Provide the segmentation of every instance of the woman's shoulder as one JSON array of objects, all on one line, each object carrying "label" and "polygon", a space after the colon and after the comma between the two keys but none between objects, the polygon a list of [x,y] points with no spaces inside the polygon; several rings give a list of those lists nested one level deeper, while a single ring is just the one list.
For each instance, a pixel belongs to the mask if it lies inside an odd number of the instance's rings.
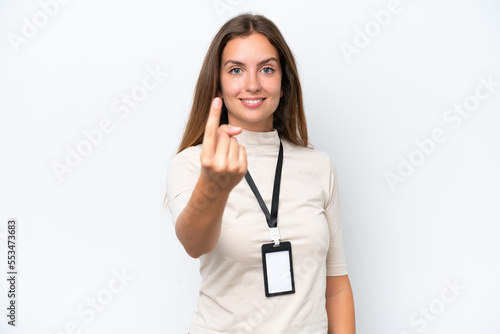
[{"label": "woman's shoulder", "polygon": [[195,157],[199,159],[199,156],[201,152],[202,144],[197,144],[199,145],[191,146],[189,147],[180,152],[179,152],[174,156],[174,160],[175,158],[182,159],[187,159]]},{"label": "woman's shoulder", "polygon": [[310,143],[308,147],[299,146],[287,141],[283,141],[285,147],[284,149],[291,155],[298,158],[306,159],[310,162],[320,162],[325,163],[332,160],[329,155],[326,151],[319,150],[315,148]]},{"label": "woman's shoulder", "polygon": [[196,169],[200,169],[200,162],[201,144],[189,147],[178,153],[172,158],[170,168],[174,168],[178,167],[181,168],[190,167]]}]

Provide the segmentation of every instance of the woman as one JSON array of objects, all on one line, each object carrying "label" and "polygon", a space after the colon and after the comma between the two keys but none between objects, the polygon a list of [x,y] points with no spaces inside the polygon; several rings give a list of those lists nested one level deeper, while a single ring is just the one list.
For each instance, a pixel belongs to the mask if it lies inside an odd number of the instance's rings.
[{"label": "woman", "polygon": [[300,84],[294,58],[277,27],[268,19],[260,15],[244,14],[229,20],[218,32],[208,50],[198,80],[191,112],[180,147],[170,166],[167,181],[167,196],[177,236],[189,255],[200,260],[201,285],[197,309],[193,316],[190,333],[279,333],[336,334],[355,333],[353,298],[345,264],[339,215],[338,190],[335,169],[326,153],[309,148]]}]

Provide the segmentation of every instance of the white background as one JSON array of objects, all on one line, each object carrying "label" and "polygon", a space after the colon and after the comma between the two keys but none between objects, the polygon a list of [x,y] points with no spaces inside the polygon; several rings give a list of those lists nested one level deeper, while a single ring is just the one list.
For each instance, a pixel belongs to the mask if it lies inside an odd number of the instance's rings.
[{"label": "white background", "polygon": [[[186,333],[196,301],[199,281],[198,261],[188,257],[175,236],[169,213],[162,209],[168,165],[179,144],[192,101],[195,84],[207,47],[224,21],[244,10],[264,14],[277,24],[295,54],[301,76],[310,138],[316,148],[328,152],[338,167],[346,255],[355,298],[358,333],[379,334],[450,333],[499,333],[500,229],[500,156],[500,112],[500,5],[499,1],[402,0],[383,28],[372,15],[389,7],[389,1],[291,1],[231,0],[183,1],[73,0],[52,9],[52,18],[43,12],[41,5],[50,1],[0,1],[0,157],[0,268],[6,277],[6,237],[8,217],[18,218],[18,275],[17,327],[7,326],[7,280],[0,279],[1,333]],[[122,97],[139,91],[148,68],[168,74],[124,117]],[[490,89],[480,88],[481,94],[488,94],[460,124],[442,118],[454,104],[473,103],[476,87],[489,77],[497,84]],[[89,153],[58,179],[54,164],[64,164],[69,151],[80,146]],[[401,159],[411,159],[420,163],[391,189],[386,172],[397,174]],[[106,118],[113,127],[94,146],[85,146],[84,131],[92,131]],[[428,148],[429,155],[421,154],[415,141],[428,140],[438,127],[447,139]],[[348,44],[358,50],[349,56],[341,50]],[[372,29],[364,40],[359,31]],[[36,20],[35,30],[25,27]]]}]

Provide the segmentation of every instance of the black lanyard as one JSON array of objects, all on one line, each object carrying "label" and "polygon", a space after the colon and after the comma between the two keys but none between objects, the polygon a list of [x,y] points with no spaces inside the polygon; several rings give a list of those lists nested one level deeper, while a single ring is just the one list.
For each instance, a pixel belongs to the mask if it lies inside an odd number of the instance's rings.
[{"label": "black lanyard", "polygon": [[248,170],[245,176],[245,178],[250,187],[258,201],[261,208],[265,215],[269,228],[277,228],[277,221],[278,209],[280,186],[281,176],[283,160],[283,145],[280,139],[280,145],[275,175],[273,191],[271,209],[271,214],[268,210]]}]

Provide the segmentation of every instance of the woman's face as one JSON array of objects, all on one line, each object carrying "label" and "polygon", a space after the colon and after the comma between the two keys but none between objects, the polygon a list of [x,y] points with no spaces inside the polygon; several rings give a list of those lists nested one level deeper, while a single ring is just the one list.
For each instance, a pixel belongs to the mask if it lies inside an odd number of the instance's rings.
[{"label": "woman's face", "polygon": [[267,38],[263,34],[254,33],[248,36],[234,38],[227,43],[222,53],[220,78],[222,89],[222,98],[228,111],[228,120],[230,125],[241,127],[247,130],[261,132],[273,130],[273,114],[277,107],[282,94],[281,83],[282,75],[278,52],[275,47],[271,45]]}]

